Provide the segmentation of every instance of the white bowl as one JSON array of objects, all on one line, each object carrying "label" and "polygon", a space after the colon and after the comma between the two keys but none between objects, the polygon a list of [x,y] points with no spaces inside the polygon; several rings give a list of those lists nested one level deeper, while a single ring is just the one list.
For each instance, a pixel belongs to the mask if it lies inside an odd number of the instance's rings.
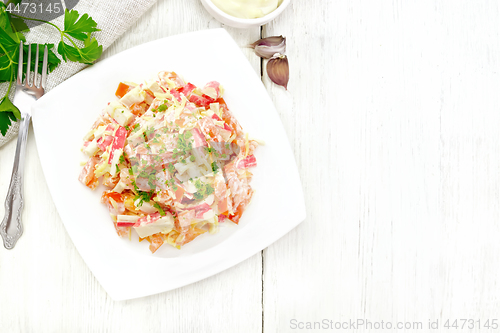
[{"label": "white bowl", "polygon": [[224,12],[220,9],[210,0],[201,0],[201,2],[207,11],[215,18],[220,22],[229,26],[237,28],[243,28],[258,27],[268,23],[274,19],[283,12],[284,9],[290,4],[291,0],[284,0],[278,8],[272,12],[260,18],[252,19],[244,19],[235,17],[228,14]]}]

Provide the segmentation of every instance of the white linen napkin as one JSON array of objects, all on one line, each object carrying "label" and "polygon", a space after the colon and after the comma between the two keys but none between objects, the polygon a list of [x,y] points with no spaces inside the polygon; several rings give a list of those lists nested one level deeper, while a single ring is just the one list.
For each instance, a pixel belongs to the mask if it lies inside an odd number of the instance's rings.
[{"label": "white linen napkin", "polygon": [[[102,30],[93,34],[105,50],[108,47],[133,24],[135,23],[138,18],[154,4],[157,0],[118,0],[108,1],[80,0],[78,4],[73,8],[78,11],[80,15],[87,13],[97,22],[97,28]],[[87,66],[83,64],[71,62],[63,62],[52,72],[48,76],[46,92],[50,90],[76,73]],[[26,35],[27,43],[54,43],[56,48],[60,38],[57,30],[47,24],[43,24],[32,28]],[[5,137],[0,134],[0,147],[16,136],[19,128],[19,122],[15,122],[9,129]],[[64,24],[64,15],[62,15],[52,21],[51,22],[62,28]],[[7,84],[3,84],[0,88],[1,97],[7,91]],[[12,89],[12,99],[14,89]]]}]

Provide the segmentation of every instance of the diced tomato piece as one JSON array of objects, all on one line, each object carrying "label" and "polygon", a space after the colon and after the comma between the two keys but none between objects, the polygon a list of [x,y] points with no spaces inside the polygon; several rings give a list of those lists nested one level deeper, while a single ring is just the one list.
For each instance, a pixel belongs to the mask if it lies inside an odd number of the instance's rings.
[{"label": "diced tomato piece", "polygon": [[225,101],[222,97],[218,98],[216,101],[216,103],[219,103],[219,106],[223,106],[221,107],[227,108],[227,105]]},{"label": "diced tomato piece", "polygon": [[222,223],[226,220],[224,219],[227,219],[227,215],[223,214],[220,214],[218,217],[218,222],[220,223]]},{"label": "diced tomato piece", "polygon": [[[107,205],[108,208],[110,212],[111,213],[115,215],[123,214],[125,211],[124,201],[122,196],[120,193],[109,191],[104,191],[101,197],[101,202]],[[111,200],[113,200],[116,204],[116,208],[113,204]]]},{"label": "diced tomato piece", "polygon": [[227,218],[236,224],[238,224],[241,217],[243,213],[244,209],[244,208],[241,204],[236,210],[235,214],[228,215],[230,216]]},{"label": "diced tomato piece", "polygon": [[159,234],[156,234],[149,236],[150,242],[151,242],[149,248],[152,253],[156,252],[157,249],[162,246],[164,242],[164,238]]},{"label": "diced tomato piece", "polygon": [[241,169],[246,168],[253,167],[257,165],[256,159],[254,155],[250,155],[245,158],[238,161],[236,165],[236,168]]},{"label": "diced tomato piece", "polygon": [[122,98],[125,94],[133,88],[133,87],[124,83],[120,82],[116,91],[115,94],[118,98]]},{"label": "diced tomato piece", "polygon": [[142,116],[146,111],[149,107],[149,105],[145,102],[141,102],[143,103],[135,104],[135,103],[130,106],[130,108],[129,108],[132,113],[137,116]]},{"label": "diced tomato piece", "polygon": [[175,193],[175,202],[180,202],[182,199],[185,192],[184,188],[181,186],[177,186],[177,189]]}]

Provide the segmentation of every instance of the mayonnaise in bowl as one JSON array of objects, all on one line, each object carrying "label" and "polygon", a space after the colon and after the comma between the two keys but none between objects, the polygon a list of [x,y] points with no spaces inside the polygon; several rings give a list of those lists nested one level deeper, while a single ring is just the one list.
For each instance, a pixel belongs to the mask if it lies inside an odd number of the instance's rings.
[{"label": "mayonnaise in bowl", "polygon": [[239,18],[247,19],[251,19],[260,18],[265,16],[277,9],[281,4],[284,0],[211,0],[219,9],[232,16]]}]

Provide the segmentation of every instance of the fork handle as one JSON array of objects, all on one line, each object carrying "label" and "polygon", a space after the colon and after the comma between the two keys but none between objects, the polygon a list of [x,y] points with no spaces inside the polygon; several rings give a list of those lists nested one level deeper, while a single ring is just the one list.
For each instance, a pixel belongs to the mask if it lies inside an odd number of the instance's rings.
[{"label": "fork handle", "polygon": [[21,218],[23,206],[23,175],[25,154],[31,116],[27,113],[22,115],[22,118],[18,135],[14,164],[11,179],[5,204],[5,216],[0,226],[0,235],[2,236],[5,248],[10,249],[14,248],[17,241],[21,236],[23,232],[23,228]]}]

